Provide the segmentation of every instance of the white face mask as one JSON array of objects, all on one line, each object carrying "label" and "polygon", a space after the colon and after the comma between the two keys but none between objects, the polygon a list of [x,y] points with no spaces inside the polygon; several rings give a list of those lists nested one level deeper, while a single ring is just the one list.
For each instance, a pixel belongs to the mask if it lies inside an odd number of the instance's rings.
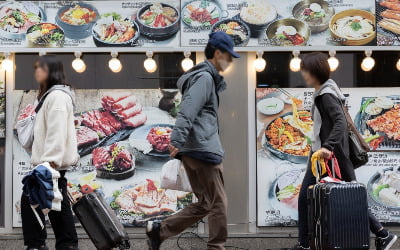
[{"label": "white face mask", "polygon": [[230,64],[229,62],[224,59],[220,59],[219,58],[218,63],[220,67],[223,72],[227,70],[229,68]]}]

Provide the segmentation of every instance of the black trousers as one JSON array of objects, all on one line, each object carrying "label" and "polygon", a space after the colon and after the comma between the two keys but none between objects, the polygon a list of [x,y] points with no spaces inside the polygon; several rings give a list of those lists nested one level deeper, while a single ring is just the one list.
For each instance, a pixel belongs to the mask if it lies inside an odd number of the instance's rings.
[{"label": "black trousers", "polygon": [[[56,249],[58,250],[77,249],[78,245],[78,240],[69,198],[68,199],[67,180],[65,177],[65,171],[60,171],[61,175],[60,179],[58,181],[58,185],[63,197],[61,208],[61,211],[50,211],[48,215],[56,238]],[[21,211],[24,241],[25,245],[29,247],[39,247],[46,244],[45,243],[47,236],[46,228],[42,229],[30,205],[28,196],[22,194],[21,203]],[[44,225],[45,217],[40,209],[36,209]]]},{"label": "black trousers", "polygon": [[[299,242],[302,246],[307,247],[309,246],[308,225],[308,217],[307,194],[307,190],[310,185],[316,184],[316,178],[313,176],[310,165],[307,168],[305,176],[302,183],[301,189],[299,195],[298,208],[299,218],[298,222],[299,238]],[[375,234],[382,229],[382,225],[369,211],[369,218],[370,230]],[[353,181],[351,180],[347,180],[344,178],[346,182],[347,181]]]}]

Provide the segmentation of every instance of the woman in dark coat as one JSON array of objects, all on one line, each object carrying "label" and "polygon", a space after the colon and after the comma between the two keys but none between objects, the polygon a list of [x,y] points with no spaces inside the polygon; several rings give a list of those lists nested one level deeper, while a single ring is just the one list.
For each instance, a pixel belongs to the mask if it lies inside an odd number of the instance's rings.
[{"label": "woman in dark coat", "polygon": [[[308,87],[315,88],[313,99],[312,114],[314,125],[312,143],[312,151],[315,152],[319,150],[322,157],[329,159],[333,152],[338,160],[343,180],[348,182],[356,180],[354,168],[349,158],[348,128],[345,115],[342,106],[345,100],[345,98],[338,86],[330,77],[330,68],[325,54],[318,52],[308,54],[303,59],[301,65],[302,75]],[[299,195],[298,209],[299,215],[299,242],[293,249],[309,249],[308,222],[307,191],[308,187],[315,184],[316,180],[312,173],[309,162]],[[369,214],[371,231],[377,236],[376,241],[376,250],[388,250],[397,241],[397,236],[387,231],[372,214]]]}]

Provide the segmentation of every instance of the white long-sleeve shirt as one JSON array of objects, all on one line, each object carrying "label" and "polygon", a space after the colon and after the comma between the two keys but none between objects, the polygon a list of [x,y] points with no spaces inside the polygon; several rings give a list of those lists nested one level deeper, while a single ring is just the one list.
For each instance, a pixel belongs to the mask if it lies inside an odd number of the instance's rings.
[{"label": "white long-sleeve shirt", "polygon": [[34,140],[32,148],[31,164],[36,165],[46,162],[53,162],[58,166],[58,170],[65,170],[78,162],[79,158],[77,150],[77,140],[74,123],[74,111],[71,97],[66,93],[60,90],[53,90],[45,99],[41,108],[37,114],[34,127]]}]

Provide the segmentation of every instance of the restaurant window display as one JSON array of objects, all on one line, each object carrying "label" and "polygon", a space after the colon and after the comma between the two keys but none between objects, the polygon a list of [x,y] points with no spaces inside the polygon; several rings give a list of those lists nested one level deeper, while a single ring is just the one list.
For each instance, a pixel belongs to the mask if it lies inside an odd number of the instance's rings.
[{"label": "restaurant window display", "polygon": [[[86,62],[88,75],[81,75],[72,69],[71,61],[67,55],[60,55],[66,68],[67,80],[75,87],[76,99],[75,122],[80,160],[67,174],[69,190],[75,200],[87,193],[95,192],[101,193],[125,226],[144,226],[148,220],[162,219],[191,203],[193,199],[192,193],[160,189],[160,177],[162,165],[169,160],[168,144],[179,105],[180,95],[176,87],[176,81],[183,72],[180,66],[184,54],[175,54],[161,54],[155,57],[159,69],[154,73],[147,73],[143,66],[143,62],[146,57],[142,54],[119,54],[123,69],[118,73],[112,72],[108,67],[109,54],[87,54],[82,57]],[[12,94],[16,122],[30,113],[38,91],[27,89],[37,89],[36,83],[26,74],[32,74],[33,62],[37,55],[23,54],[15,56],[17,67],[26,72],[23,77],[16,74],[16,88]],[[28,154],[21,146],[15,136],[13,142],[13,202],[14,206],[13,225],[20,226],[20,211],[21,179],[31,168]],[[140,67],[134,64],[139,61]]]}]

